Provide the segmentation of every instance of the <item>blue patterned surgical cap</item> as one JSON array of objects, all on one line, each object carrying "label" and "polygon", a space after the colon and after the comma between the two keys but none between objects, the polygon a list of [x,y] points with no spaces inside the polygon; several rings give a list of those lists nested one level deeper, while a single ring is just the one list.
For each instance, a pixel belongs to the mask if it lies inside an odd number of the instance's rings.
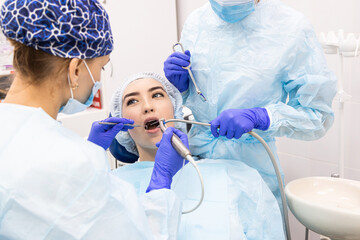
[{"label": "blue patterned surgical cap", "polygon": [[1,27],[5,36],[20,43],[62,58],[75,58],[88,59],[107,55],[111,53],[113,49],[113,38],[108,16],[105,10],[99,2],[95,0],[6,0],[1,9],[0,20]]}]

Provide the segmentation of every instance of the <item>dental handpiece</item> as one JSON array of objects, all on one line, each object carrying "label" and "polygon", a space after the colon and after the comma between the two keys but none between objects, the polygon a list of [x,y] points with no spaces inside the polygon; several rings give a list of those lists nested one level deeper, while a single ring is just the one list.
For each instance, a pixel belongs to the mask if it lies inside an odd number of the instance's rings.
[{"label": "dental handpiece", "polygon": [[[190,64],[188,66],[184,67],[182,67],[182,68],[187,70],[189,74],[190,78],[194,85],[195,89],[197,93],[201,98],[204,102],[207,101],[207,100],[198,87],[195,81],[195,79],[190,68],[191,66],[191,61]],[[184,49],[181,43],[177,42],[179,43],[174,44],[173,47],[173,51],[176,52],[175,46],[180,46],[183,54],[184,53],[185,53]]]},{"label": "dental handpiece", "polygon": [[[201,186],[201,196],[199,201],[196,206],[189,210],[181,212],[183,213],[181,214],[186,214],[194,211],[201,205],[204,198],[204,183],[201,172],[200,171],[197,165],[188,148],[183,144],[181,140],[177,135],[173,134],[172,138],[171,139],[172,145],[177,152],[185,159],[189,161],[194,167],[198,174]],[[159,119],[159,125],[162,132],[166,131],[165,122],[166,124],[165,119],[161,118],[163,119]]]},{"label": "dental handpiece", "polygon": [[[186,159],[188,155],[192,156],[188,148],[183,144],[181,140],[177,135],[173,134],[173,135],[171,139],[172,144],[174,148],[182,157]],[[165,119],[159,119],[159,125],[162,132],[164,132],[166,129],[165,124],[164,126]]]}]

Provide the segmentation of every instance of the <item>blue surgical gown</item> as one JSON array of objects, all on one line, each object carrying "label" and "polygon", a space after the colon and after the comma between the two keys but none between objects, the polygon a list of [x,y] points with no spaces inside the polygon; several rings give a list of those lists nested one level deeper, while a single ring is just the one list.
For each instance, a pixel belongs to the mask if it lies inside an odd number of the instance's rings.
[{"label": "blue surgical gown", "polygon": [[[262,137],[266,140],[276,157],[275,137],[285,136],[303,140],[313,140],[322,137],[333,123],[334,116],[331,105],[336,92],[336,79],[334,74],[329,70],[321,47],[317,40],[314,30],[302,14],[284,5],[279,0],[261,0],[254,12],[243,20],[233,24],[222,21],[213,11],[209,3],[196,10],[188,17],[182,31],[181,42],[185,49],[190,50],[191,54],[192,71],[196,82],[208,101],[204,103],[197,94],[191,80],[189,89],[183,96],[184,103],[193,113],[195,120],[203,122],[209,122],[217,117],[223,110],[263,107],[269,112],[271,124],[268,130],[264,132],[255,130]],[[273,167],[267,153],[261,144],[247,133],[238,140],[234,139],[229,140],[225,137],[214,138],[208,127],[193,125],[189,133],[190,151],[201,158],[224,159],[238,159],[259,171],[265,181],[276,196],[280,202],[280,195],[278,185]]]},{"label": "blue surgical gown", "polygon": [[46,239],[59,239],[63,240],[76,239],[175,239],[181,214],[181,203],[173,191],[165,189],[153,191],[139,199],[131,185],[120,179],[111,175],[105,151],[100,147],[82,138],[64,127],[58,122],[45,113],[42,109],[10,104],[0,103],[0,239],[17,239],[21,240]]},{"label": "blue surgical gown", "polygon": [[[215,160],[205,159],[196,162],[203,177],[204,183],[205,193],[203,202],[198,209],[182,216],[177,240],[213,240],[225,239],[244,240],[280,240],[285,239],[282,224],[282,219],[279,207],[275,198],[257,171],[249,167],[240,161],[224,160],[219,159]],[[177,173],[174,178],[171,186],[183,203],[183,210],[189,210],[196,206],[201,196],[201,187],[197,173],[191,164],[187,164],[184,168]],[[144,161],[121,167],[113,171],[112,173],[122,179],[134,185],[138,194],[143,195],[152,174],[153,162]]]}]

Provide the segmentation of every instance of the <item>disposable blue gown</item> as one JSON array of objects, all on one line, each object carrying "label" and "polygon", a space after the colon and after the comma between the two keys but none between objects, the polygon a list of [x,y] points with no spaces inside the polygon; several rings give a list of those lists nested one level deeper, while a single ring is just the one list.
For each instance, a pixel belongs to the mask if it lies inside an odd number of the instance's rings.
[{"label": "disposable blue gown", "polygon": [[[193,212],[183,215],[181,221],[177,240],[213,240],[225,239],[248,240],[280,240],[285,239],[282,224],[282,220],[279,207],[275,198],[257,171],[249,167],[245,164],[239,161],[223,160],[204,160],[196,161],[203,177],[205,190],[205,195],[202,205]],[[189,210],[196,206],[201,196],[201,187],[197,173],[191,164],[187,164],[184,168],[177,173],[174,178],[172,184],[172,188],[183,202],[183,210]],[[137,193],[143,195],[152,174],[153,162],[144,162],[139,162],[121,167],[113,171],[112,173],[122,179],[131,183],[135,186]]]},{"label": "disposable blue gown", "polygon": [[[303,140],[313,140],[322,137],[333,123],[334,115],[331,107],[333,98],[336,92],[336,77],[328,68],[322,49],[310,24],[302,14],[284,5],[279,0],[261,0],[253,12],[242,21],[232,24],[222,21],[213,11],[209,3],[194,11],[188,18],[184,26],[181,37],[181,44],[191,52],[192,71],[199,87],[208,101],[204,103],[196,92],[194,86],[190,81],[189,90],[183,94],[184,103],[193,113],[195,120],[203,122],[210,122],[226,109],[237,109],[259,107],[264,107],[268,110],[272,124],[266,132],[254,130],[265,139],[276,156],[275,137],[285,136]],[[193,125],[189,135],[189,139],[191,152],[201,158],[224,159],[238,159],[259,171],[259,172],[280,202],[280,195],[274,170],[269,157],[262,145],[254,138],[247,134],[238,140],[234,139],[229,140],[225,137],[213,138],[209,127]]]},{"label": "disposable blue gown", "polygon": [[57,239],[61,240],[76,239],[175,239],[181,214],[181,203],[173,191],[165,189],[153,191],[139,199],[131,185],[110,174],[109,166],[105,151],[100,147],[82,138],[64,127],[58,122],[45,113],[42,109],[10,104],[0,103],[0,239],[17,239],[22,240]]}]

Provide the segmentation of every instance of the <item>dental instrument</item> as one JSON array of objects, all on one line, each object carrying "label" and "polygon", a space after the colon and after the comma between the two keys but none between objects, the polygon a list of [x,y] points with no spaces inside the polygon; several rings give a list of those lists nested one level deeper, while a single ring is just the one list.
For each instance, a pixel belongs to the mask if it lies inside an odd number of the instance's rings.
[{"label": "dental instrument", "polygon": [[[279,169],[277,165],[276,160],[270,148],[265,141],[259,135],[252,131],[251,131],[247,133],[249,134],[256,138],[263,146],[267,152],[272,162],[277,178],[278,183],[280,190],[282,202],[283,210],[283,217],[287,239],[287,240],[291,240],[290,230],[288,216],[287,202],[286,201],[284,189]],[[189,151],[182,143],[178,137],[176,141],[176,136],[174,136],[173,139],[173,143],[174,147],[178,152],[180,154],[186,156],[191,156],[190,152]],[[187,120],[177,119],[170,119],[165,121],[164,119],[160,119],[160,128],[162,128],[162,125],[172,122],[181,122],[189,124],[194,124],[206,126],[211,126],[211,124],[207,123],[200,122]],[[197,167],[188,159],[194,166],[197,170],[199,174]],[[202,199],[201,199],[198,205],[200,205],[202,201]],[[196,209],[198,206],[195,207],[192,211]],[[179,142],[184,146],[180,146]],[[198,176],[201,178],[202,179],[201,175]],[[203,189],[203,184],[202,186],[202,191]],[[185,148],[186,150],[182,149]],[[192,156],[191,159],[193,160]],[[174,143],[175,140],[175,145]]]},{"label": "dental instrument", "polygon": [[[149,130],[154,128],[159,127],[159,122],[156,120],[155,120],[147,122],[145,125],[131,124],[123,124],[124,126],[135,127],[143,127],[146,129],[144,130]],[[111,122],[99,122],[99,124],[106,125],[115,125],[119,123]]]},{"label": "dental instrument", "polygon": [[[98,122],[99,124],[106,125],[116,125],[120,123],[110,122]],[[144,127],[143,125],[129,124],[123,124],[123,126],[136,127]]]},{"label": "dental instrument", "polygon": [[[197,93],[201,98],[204,102],[207,101],[207,100],[198,87],[195,81],[194,77],[190,68],[191,66],[191,61],[190,64],[187,66],[186,67],[182,67],[182,68],[187,70],[189,74],[190,78],[192,81],[195,87]],[[177,42],[179,43],[174,44],[173,47],[173,51],[176,52],[175,46],[180,46],[183,54],[184,53],[185,53],[184,49],[181,43]]]},{"label": "dental instrument", "polygon": [[[174,148],[183,158],[187,160],[193,165],[197,172],[201,183],[201,188],[202,192],[201,197],[197,205],[192,209],[185,211],[182,212],[182,214],[186,214],[192,212],[198,208],[201,204],[203,200],[204,196],[204,187],[203,178],[194,159],[193,158],[188,148],[185,146],[177,135],[173,134],[172,139],[172,144]],[[162,132],[164,132],[166,129],[165,123],[165,119],[161,118],[163,119],[159,119],[159,125]]]},{"label": "dental instrument", "polygon": [[[159,122],[156,120],[155,120],[147,122],[145,125],[131,124],[123,124],[124,126],[135,127],[143,127],[147,130],[152,129],[158,127],[159,127]],[[106,125],[115,125],[119,123],[114,122],[99,122],[99,124]]]}]

